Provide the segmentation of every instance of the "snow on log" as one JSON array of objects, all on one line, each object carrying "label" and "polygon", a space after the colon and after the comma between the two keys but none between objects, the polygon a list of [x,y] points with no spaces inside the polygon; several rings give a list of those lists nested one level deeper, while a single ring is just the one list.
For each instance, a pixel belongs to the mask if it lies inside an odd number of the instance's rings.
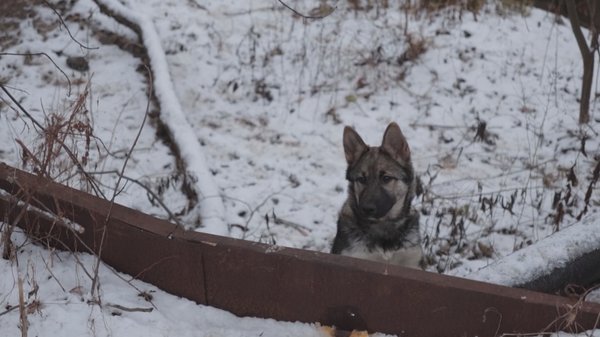
[{"label": "snow on log", "polygon": [[227,235],[228,229],[225,219],[225,208],[219,190],[207,166],[207,161],[201,146],[191,126],[188,122],[178,99],[175,93],[169,72],[166,57],[161,45],[160,39],[151,20],[137,11],[128,8],[114,0],[94,0],[101,10],[119,22],[133,29],[140,37],[147,51],[153,76],[153,83],[154,91],[160,105],[160,118],[167,127],[172,138],[179,150],[181,158],[184,162],[188,171],[197,177],[194,188],[198,194],[200,213],[204,232],[219,235]]},{"label": "snow on log", "polygon": [[566,285],[573,284],[584,286],[588,286],[600,279],[600,225],[600,220],[592,214],[572,225],[512,254],[500,259],[485,267],[467,276],[467,278],[496,284],[545,292],[555,292],[563,290]]}]

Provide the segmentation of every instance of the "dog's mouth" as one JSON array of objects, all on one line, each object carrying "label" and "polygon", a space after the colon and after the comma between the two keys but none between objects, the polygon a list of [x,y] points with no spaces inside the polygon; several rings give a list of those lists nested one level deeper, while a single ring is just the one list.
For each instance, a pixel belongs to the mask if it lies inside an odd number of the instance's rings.
[{"label": "dog's mouth", "polygon": [[390,206],[391,207],[386,207],[382,209],[378,209],[366,210],[362,206],[359,211],[360,212],[358,212],[361,218],[369,222],[378,222],[386,218],[389,214],[392,207]]},{"label": "dog's mouth", "polygon": [[388,212],[385,213],[380,215],[378,214],[365,214],[361,212],[362,218],[367,222],[379,222],[385,219],[388,214]]}]

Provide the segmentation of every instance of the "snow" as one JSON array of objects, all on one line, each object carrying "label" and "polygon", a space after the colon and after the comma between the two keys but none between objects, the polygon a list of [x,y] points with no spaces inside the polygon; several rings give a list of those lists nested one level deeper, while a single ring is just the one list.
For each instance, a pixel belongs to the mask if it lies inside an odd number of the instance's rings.
[{"label": "snow", "polygon": [[[353,10],[349,2],[337,2],[335,11],[324,20],[302,20],[272,1],[181,1],[101,0],[143,27],[145,44],[150,54],[161,113],[179,144],[191,178],[177,168],[174,153],[159,139],[155,123],[146,125],[124,173],[150,188],[187,228],[272,244],[328,252],[335,232],[336,215],[346,196],[345,165],[341,141],[343,125],[352,125],[370,145],[377,145],[388,122],[397,121],[406,137],[425,192],[414,201],[421,214],[421,228],[428,265],[427,270],[507,284],[537,274],[587,250],[595,237],[583,234],[594,228],[599,198],[591,176],[599,156],[597,99],[591,102],[591,123],[584,127],[577,124],[581,71],[580,55],[568,24],[541,10],[511,11],[491,1],[476,14],[451,8],[436,12],[410,12],[408,23],[403,9]],[[30,15],[15,20],[18,29],[7,29],[15,44],[0,39],[0,50],[13,53],[46,52],[67,73],[73,86],[70,98],[65,78],[46,58],[0,55],[0,80],[37,119],[46,123],[53,114],[68,117],[76,99],[89,86],[84,111],[75,118],[92,126],[95,139],[74,132],[68,140],[80,158],[89,151],[86,167],[108,193],[114,188],[119,170],[140,126],[147,103],[145,79],[140,59],[135,57],[136,33],[102,13],[91,0],[81,0],[62,10],[68,28],[80,42],[99,49],[83,49],[69,38],[52,10],[44,6],[32,6]],[[184,312],[171,316],[155,316],[193,305],[181,299],[165,299],[155,312],[110,316],[110,308],[85,304],[87,316],[75,306],[54,299],[75,296],[66,288],[52,294],[39,277],[41,303],[61,303],[43,307],[33,326],[48,324],[43,315],[62,315],[55,324],[79,325],[78,335],[125,328],[118,320],[138,320],[142,326],[170,326],[169,318],[192,330],[196,323]],[[22,168],[23,150],[14,140],[21,140],[34,153],[44,140],[5,97],[0,94],[0,161]],[[170,217],[143,188],[129,181],[117,196],[117,202],[162,218]],[[135,307],[145,305],[130,287],[107,281],[102,284],[103,295],[119,304]],[[89,190],[62,154],[52,167],[51,176],[68,186]],[[65,65],[67,56],[84,56],[92,70],[78,73]],[[15,335],[15,312],[0,317],[0,334]],[[199,209],[191,209],[184,192],[187,183],[201,193]],[[1,260],[3,270],[11,270],[10,277],[0,276],[0,283],[14,285],[16,267]],[[82,268],[63,266],[66,280],[79,280]],[[307,13],[320,2],[295,1],[298,11]],[[38,257],[64,253],[38,251],[23,258],[39,265]],[[589,185],[593,193],[586,216],[577,219],[586,207],[585,195]],[[242,333],[241,323],[227,321],[233,336]],[[14,286],[0,306],[15,300]],[[408,51],[423,52],[413,59],[406,57]],[[200,209],[203,226],[194,223]],[[565,211],[562,219],[557,215],[560,204]],[[570,248],[551,251],[551,245]],[[574,246],[575,237],[586,244]],[[122,294],[123,302],[111,294]]]},{"label": "snow", "polygon": [[597,250],[600,242],[600,224],[595,217],[589,216],[577,224],[555,233],[544,239],[534,245],[526,247],[492,263],[488,266],[466,276],[471,279],[508,286],[516,286],[538,278],[557,268],[562,268],[570,261],[580,257],[586,253]]}]

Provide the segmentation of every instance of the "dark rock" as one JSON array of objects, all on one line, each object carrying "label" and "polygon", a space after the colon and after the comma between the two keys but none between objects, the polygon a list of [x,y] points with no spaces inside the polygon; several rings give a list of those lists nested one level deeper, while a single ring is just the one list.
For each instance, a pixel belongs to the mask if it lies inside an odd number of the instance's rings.
[{"label": "dark rock", "polygon": [[83,57],[68,57],[66,61],[68,67],[72,69],[77,71],[84,72],[89,70],[89,65],[87,60]]}]

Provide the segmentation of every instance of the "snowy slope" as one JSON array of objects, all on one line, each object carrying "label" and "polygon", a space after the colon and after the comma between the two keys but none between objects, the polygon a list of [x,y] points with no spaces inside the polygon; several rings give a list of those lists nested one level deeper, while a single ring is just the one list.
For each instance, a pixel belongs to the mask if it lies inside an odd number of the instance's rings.
[{"label": "snowy slope", "polygon": [[[397,4],[356,11],[349,2],[337,2],[335,12],[321,20],[303,20],[273,1],[126,1],[122,4],[151,20],[158,34],[172,84],[186,122],[190,124],[206,158],[206,163],[224,202],[227,228],[219,229],[234,237],[327,252],[334,234],[337,213],[346,196],[345,165],[340,136],[344,125],[353,125],[368,143],[376,145],[390,120],[399,123],[410,144],[416,168],[426,190],[414,203],[422,214],[421,228],[430,271],[465,276],[576,222],[586,205],[584,197],[590,185],[592,193],[585,221],[593,224],[598,200],[592,177],[598,154],[597,128],[598,106],[593,100],[590,126],[576,125],[581,72],[580,57],[568,23],[536,9],[516,13],[493,1],[476,13],[451,8],[436,12],[399,10]],[[90,85],[84,112],[76,117],[94,128],[92,139],[76,133],[69,142],[81,156],[89,150],[87,168],[99,181],[104,193],[111,196],[117,177],[108,171],[119,170],[141,124],[147,101],[146,83],[134,32],[103,14],[91,0],[79,0],[71,7],[59,8],[72,34],[89,50],[72,41],[52,10],[45,6],[33,6],[26,17],[15,19],[19,29],[7,31],[15,40],[0,40],[0,51],[11,53],[47,53],[71,80],[71,96],[64,76],[45,56],[0,55],[0,79],[37,120],[46,121],[53,114],[68,116],[77,97]],[[147,187],[184,223],[199,231],[196,214],[181,187],[198,179],[180,171],[171,149],[160,140],[155,122],[145,126],[124,173]],[[0,93],[0,160],[21,167],[24,153],[16,138],[33,151],[41,141],[30,121]],[[169,214],[142,188],[129,180],[116,201],[162,218]],[[85,190],[90,188],[76,176],[63,155],[52,173],[62,182]],[[89,64],[90,71],[79,72],[66,65],[69,56],[83,56]],[[306,14],[318,5],[318,1],[296,1],[293,5]],[[96,322],[108,315],[86,316]],[[152,102],[150,112],[154,115],[159,106]],[[14,277],[0,280],[14,285]],[[557,214],[560,203],[565,215]],[[2,264],[6,271],[15,266]]]},{"label": "snowy slope", "polygon": [[[332,15],[323,20],[311,21],[301,20],[267,2],[252,2],[234,10],[221,3],[183,10],[174,2],[161,8],[159,2],[147,7],[164,39],[178,94],[213,163],[212,169],[226,201],[233,236],[309,249],[327,250],[335,229],[336,214],[345,197],[344,162],[340,143],[343,125],[354,125],[369,143],[377,144],[388,121],[397,120],[409,140],[416,166],[428,192],[415,203],[423,212],[422,231],[427,240],[426,249],[436,270],[446,271],[460,265],[467,273],[490,260],[480,252],[478,242],[494,251],[491,258],[505,255],[576,221],[567,215],[559,225],[554,225],[552,203],[555,192],[568,190],[567,174],[572,166],[581,183],[574,189],[570,210],[576,216],[581,210],[583,193],[577,189],[586,189],[598,143],[587,139],[587,158],[578,151],[583,136],[593,136],[593,129],[576,125],[579,55],[568,25],[558,24],[552,15],[532,9],[526,17],[515,13],[496,15],[490,5],[477,18],[465,12],[459,21],[454,12],[411,17],[404,34],[405,17],[397,11],[354,11],[340,4]],[[414,60],[399,64],[397,58],[422,40],[426,52]],[[266,225],[265,217],[273,214],[300,226]],[[486,123],[483,139],[477,140],[477,126]],[[131,5],[143,8],[142,2]]]}]

